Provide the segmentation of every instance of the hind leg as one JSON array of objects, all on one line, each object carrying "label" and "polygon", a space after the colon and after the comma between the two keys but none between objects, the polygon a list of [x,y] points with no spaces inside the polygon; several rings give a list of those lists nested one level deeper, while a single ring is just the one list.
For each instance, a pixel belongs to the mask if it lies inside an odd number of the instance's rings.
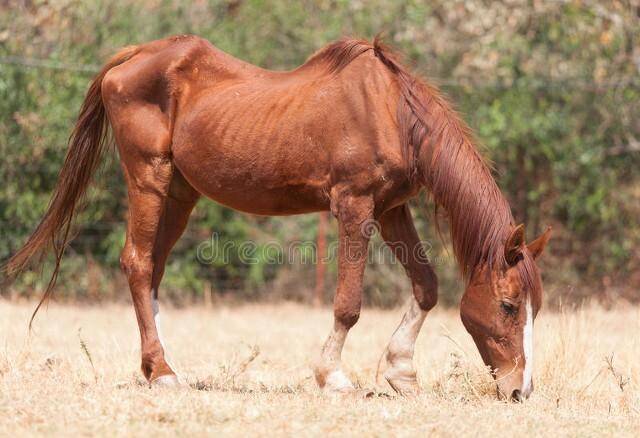
[{"label": "hind leg", "polygon": [[[198,193],[184,184],[180,175],[172,175],[170,183],[165,183],[163,178],[145,184],[145,190],[138,187],[129,187],[129,218],[126,244],[121,257],[121,265],[128,278],[133,302],[141,337],[141,366],[143,374],[151,382],[167,384],[177,384],[175,372],[167,362],[164,347],[160,335],[159,321],[158,288],[164,272],[164,266],[170,250],[183,232],[191,212],[198,198]],[[164,163],[155,169],[162,174],[171,172],[171,163]],[[179,187],[180,195],[176,195],[174,187]]]},{"label": "hind leg", "polygon": [[163,274],[165,261],[172,246],[182,233],[198,196],[175,169],[171,159],[172,127],[174,104],[164,82],[160,78],[157,63],[138,63],[133,59],[110,70],[105,76],[102,83],[102,95],[117,145],[128,190],[129,208],[126,242],[121,257],[121,265],[127,276],[139,328],[141,341],[142,371],[149,382],[172,383],[178,382],[173,369],[167,364],[156,321],[158,316],[157,289]]},{"label": "hind leg", "polygon": [[[160,322],[158,293],[160,284],[164,273],[166,261],[172,248],[185,230],[190,215],[199,197],[198,193],[187,183],[179,172],[174,169],[169,191],[164,203],[163,214],[159,226],[153,253],[153,274],[151,287],[152,301],[152,307],[158,338],[165,354],[166,362],[166,346],[163,341]],[[175,383],[175,377],[161,377],[155,382],[162,383]]]},{"label": "hind leg", "polygon": [[156,322],[158,314],[157,289],[163,274],[165,261],[172,246],[182,233],[198,196],[175,169],[171,161],[171,130],[168,116],[162,112],[161,106],[136,100],[135,95],[137,88],[129,86],[124,74],[116,69],[110,71],[103,84],[103,94],[118,148],[121,162],[128,189],[129,209],[126,242],[121,257],[121,266],[127,276],[141,338],[141,366],[143,374],[150,382],[177,383],[174,371],[166,361]]},{"label": "hind leg", "polygon": [[413,363],[414,348],[417,337],[428,312],[437,303],[437,277],[428,262],[421,242],[414,226],[408,206],[402,205],[385,213],[381,219],[381,231],[386,243],[392,250],[397,260],[401,262],[411,280],[413,288],[413,294],[409,308],[393,335],[388,345],[383,358],[386,362],[387,368],[383,376],[396,392],[405,395],[419,393],[419,388]]}]

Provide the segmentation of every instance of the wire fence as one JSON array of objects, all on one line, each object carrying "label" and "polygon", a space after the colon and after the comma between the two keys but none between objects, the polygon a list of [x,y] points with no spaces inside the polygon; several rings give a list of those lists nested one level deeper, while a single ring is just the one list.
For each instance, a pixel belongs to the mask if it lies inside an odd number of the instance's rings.
[{"label": "wire fence", "polygon": [[99,65],[81,64],[72,64],[49,59],[26,58],[15,56],[4,56],[0,58],[0,64],[26,67],[31,68],[37,68],[55,70],[69,71],[87,73],[97,73],[100,69]]},{"label": "wire fence", "polygon": [[[533,89],[576,88],[595,91],[604,89],[635,86],[640,87],[640,76],[619,80],[598,80],[588,76],[568,76],[566,77],[551,77],[537,78],[527,77],[525,85]],[[29,68],[55,70],[91,74],[97,73],[101,67],[93,64],[79,64],[49,59],[29,58],[11,55],[9,56],[0,56],[0,65],[8,65]],[[482,82],[473,77],[467,76],[457,76],[453,79],[429,76],[430,80],[443,87],[463,87],[504,89],[513,87],[518,80],[508,79]]]}]

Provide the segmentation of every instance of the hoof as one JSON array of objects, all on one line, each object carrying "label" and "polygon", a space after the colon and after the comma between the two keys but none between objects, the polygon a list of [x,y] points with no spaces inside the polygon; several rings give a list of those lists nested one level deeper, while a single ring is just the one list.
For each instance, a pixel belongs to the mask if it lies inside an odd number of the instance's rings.
[{"label": "hoof", "polygon": [[151,386],[155,387],[176,388],[182,386],[180,382],[175,374],[166,374],[168,375],[163,375],[156,378],[150,382]]},{"label": "hoof", "polygon": [[338,392],[353,392],[355,389],[351,382],[344,374],[341,370],[332,371],[328,376],[327,375],[325,388]]},{"label": "hoof", "polygon": [[351,382],[340,369],[339,369],[328,372],[327,374],[322,374],[316,373],[316,378],[318,383],[324,392],[330,394],[349,394],[355,392],[355,388]]},{"label": "hoof", "polygon": [[392,368],[383,375],[395,392],[402,396],[419,396],[420,390],[415,373],[409,373],[405,374],[399,373],[394,373]]}]

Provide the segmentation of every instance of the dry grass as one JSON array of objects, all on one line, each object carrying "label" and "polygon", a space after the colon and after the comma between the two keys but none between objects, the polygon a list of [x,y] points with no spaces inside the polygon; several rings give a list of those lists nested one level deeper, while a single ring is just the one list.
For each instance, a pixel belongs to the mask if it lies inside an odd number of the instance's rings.
[{"label": "dry grass", "polygon": [[[369,399],[323,397],[316,388],[309,368],[331,324],[331,312],[290,304],[216,308],[163,309],[163,327],[172,360],[190,386],[176,390],[149,388],[140,378],[137,328],[132,308],[120,305],[86,307],[53,305],[39,316],[30,340],[26,335],[27,318],[34,305],[0,302],[0,330],[4,344],[0,352],[0,434],[110,435],[181,435],[217,432],[226,435],[388,435],[494,435],[504,433],[538,435],[631,435],[640,430],[640,308],[624,307],[609,312],[594,306],[567,313],[543,312],[536,323],[535,393],[525,405],[507,404],[494,399],[494,390],[476,351],[454,311],[436,310],[429,316],[418,342],[416,358],[424,394],[413,400],[380,395]],[[373,388],[376,362],[402,312],[367,309],[351,334],[344,353],[346,369],[363,388]],[[376,390],[392,394],[388,388],[380,387]]]}]

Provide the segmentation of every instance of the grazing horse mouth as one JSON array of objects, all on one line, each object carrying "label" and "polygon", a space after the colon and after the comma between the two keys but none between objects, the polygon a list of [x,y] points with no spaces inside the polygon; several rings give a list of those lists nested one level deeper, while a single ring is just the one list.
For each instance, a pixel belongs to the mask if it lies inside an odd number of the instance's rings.
[{"label": "grazing horse mouth", "polygon": [[533,391],[533,385],[532,381],[527,382],[523,381],[521,385],[515,387],[512,385],[501,385],[501,382],[497,382],[496,386],[497,396],[500,399],[512,402],[521,403],[528,399]]},{"label": "grazing horse mouth", "polygon": [[526,399],[525,398],[520,390],[516,389],[514,389],[510,397],[510,401],[515,402],[522,402]]},{"label": "grazing horse mouth", "polygon": [[512,390],[506,390],[501,389],[499,385],[496,385],[496,394],[498,399],[501,399],[509,402],[520,403],[524,402],[529,397],[530,393],[528,394],[517,388]]}]

